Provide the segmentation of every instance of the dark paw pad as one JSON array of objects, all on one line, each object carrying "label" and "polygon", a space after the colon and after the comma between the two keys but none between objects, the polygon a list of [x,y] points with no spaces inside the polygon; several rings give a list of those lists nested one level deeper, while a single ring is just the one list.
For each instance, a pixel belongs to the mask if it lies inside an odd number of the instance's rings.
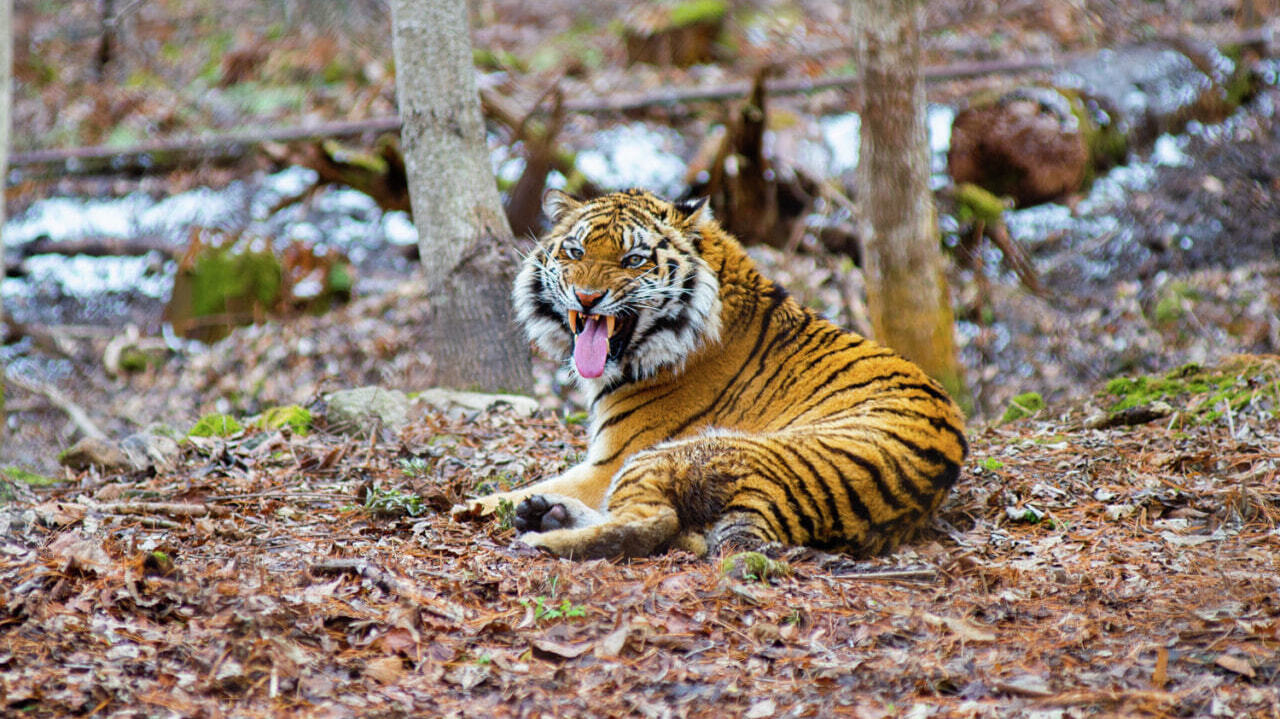
[{"label": "dark paw pad", "polygon": [[564,528],[568,526],[571,520],[568,510],[563,504],[556,503],[541,495],[534,495],[525,499],[517,506],[514,523],[515,528],[520,532],[541,532]]}]

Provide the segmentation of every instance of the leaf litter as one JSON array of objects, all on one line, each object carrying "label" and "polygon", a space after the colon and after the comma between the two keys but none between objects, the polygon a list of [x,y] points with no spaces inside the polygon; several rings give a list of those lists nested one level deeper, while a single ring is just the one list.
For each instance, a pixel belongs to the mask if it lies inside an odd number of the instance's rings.
[{"label": "leaf litter", "polygon": [[[454,522],[446,509],[481,486],[494,486],[495,468],[521,462],[509,481],[531,480],[561,470],[585,442],[584,429],[543,411],[529,416],[505,405],[463,414],[417,402],[405,427],[367,437],[251,428],[234,437],[186,442],[173,472],[99,477],[88,471],[0,510],[0,682],[5,710],[28,716],[215,716],[723,716],[907,716],[1266,715],[1280,708],[1280,441],[1273,407],[1261,400],[1203,422],[1159,422],[1094,430],[1084,420],[1111,397],[1101,388],[1095,398],[1047,416],[975,430],[973,459],[933,529],[894,555],[863,561],[802,548],[786,548],[763,560],[790,571],[725,571],[746,559],[694,557],[681,551],[627,563],[565,561],[530,551],[494,521]],[[417,498],[421,513],[374,511],[363,500],[374,488]],[[1254,357],[1248,365],[1274,377],[1280,359]],[[1173,399],[1184,412],[1199,399]]]}]

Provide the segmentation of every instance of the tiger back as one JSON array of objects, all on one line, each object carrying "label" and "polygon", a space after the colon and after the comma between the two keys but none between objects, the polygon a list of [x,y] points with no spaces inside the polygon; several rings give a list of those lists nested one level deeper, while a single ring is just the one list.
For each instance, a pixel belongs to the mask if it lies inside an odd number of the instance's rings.
[{"label": "tiger back", "polygon": [[940,386],[914,365],[883,346],[842,329],[806,309],[760,273],[738,242],[722,230],[701,202],[673,204],[642,190],[630,190],[583,202],[552,190],[544,206],[554,226],[524,262],[513,291],[519,323],[542,352],[569,362],[591,401],[590,443],[585,460],[562,475],[519,490],[478,500],[480,511],[492,511],[504,499],[516,504],[516,525],[525,543],[575,558],[644,556],[675,545],[700,554],[777,542],[844,550],[860,555],[883,552],[911,537],[929,518],[958,477],[967,450],[961,412]]}]

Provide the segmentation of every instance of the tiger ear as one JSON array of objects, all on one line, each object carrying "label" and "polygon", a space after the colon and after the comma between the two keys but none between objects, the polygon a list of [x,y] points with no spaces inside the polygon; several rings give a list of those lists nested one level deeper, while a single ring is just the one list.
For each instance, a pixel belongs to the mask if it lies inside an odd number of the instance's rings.
[{"label": "tiger ear", "polygon": [[562,191],[554,189],[549,189],[544,193],[542,204],[543,211],[553,224],[558,223],[566,214],[580,206],[582,202]]},{"label": "tiger ear", "polygon": [[689,224],[697,224],[713,219],[712,211],[707,203],[706,197],[688,199],[677,201],[674,205],[677,212],[684,217]]}]

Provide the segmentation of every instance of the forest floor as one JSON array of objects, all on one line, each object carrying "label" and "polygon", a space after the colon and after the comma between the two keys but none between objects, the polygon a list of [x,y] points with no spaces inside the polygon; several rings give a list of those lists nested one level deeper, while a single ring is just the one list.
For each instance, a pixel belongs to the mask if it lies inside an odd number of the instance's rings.
[{"label": "forest floor", "polygon": [[[445,509],[470,493],[550,476],[585,449],[579,418],[554,392],[546,365],[532,418],[504,409],[449,413],[416,404],[399,430],[352,438],[325,427],[323,411],[308,435],[251,428],[230,437],[187,440],[174,467],[159,473],[64,472],[60,483],[0,482],[0,712],[26,716],[1280,716],[1280,126],[1274,85],[1224,133],[1205,133],[1186,140],[1185,163],[1155,169],[1144,187],[1099,212],[1132,232],[1076,232],[1030,238],[1050,293],[1028,294],[1007,277],[994,278],[989,323],[966,322],[959,343],[984,418],[972,424],[973,455],[939,523],[893,556],[863,562],[796,549],[782,555],[786,576],[747,579],[680,552],[619,565],[551,559],[513,544],[514,533],[493,522],[453,522]],[[294,117],[353,119],[392,111],[388,39],[375,3],[346,3],[343,35],[323,31],[332,18],[303,18],[299,34],[275,33],[272,16],[228,30],[223,4],[154,2],[131,6],[136,41],[106,71],[128,91],[114,94],[93,76],[94,2],[62,3],[66,12],[18,12],[18,30],[40,40],[18,48],[20,95],[15,106],[16,146],[128,143],[157,134],[231,128],[251,110],[265,123]],[[115,379],[102,372],[99,340],[81,344],[59,386],[117,437],[161,419],[183,433],[195,416],[220,409],[246,416],[272,405],[316,403],[323,392],[369,384],[419,391],[430,384],[432,361],[417,348],[428,304],[413,282],[326,314],[245,328],[208,352],[175,358],[164,368]],[[1164,34],[1212,35],[1234,27],[1230,2],[929,3],[928,63],[1058,55],[1118,46]],[[569,3],[478,3],[478,43],[522,59],[529,92],[546,86],[569,53],[579,65],[569,89],[602,95],[740,78],[732,67],[662,70],[618,62],[616,37],[577,32]],[[822,74],[847,61],[839,3],[768,3],[760,42],[740,48],[742,68],[783,49],[786,72]],[[11,390],[17,427],[0,450],[0,463],[52,474],[56,452],[67,444],[62,412]],[[759,250],[766,268],[816,306],[844,306],[844,259]],[[1100,427],[1095,419],[1129,396],[1105,383],[1118,375],[1163,377],[1162,391],[1110,385],[1168,413],[1146,424]],[[262,46],[261,76],[210,92],[229,70],[194,37],[217,37],[219,45],[247,51]],[[167,191],[232,177],[225,169],[172,178],[97,183],[103,191]],[[1041,391],[1050,407],[1029,419],[996,424],[1015,393]],[[86,185],[65,181],[10,189],[11,206]],[[976,285],[965,270],[952,272],[959,305],[974,309]],[[333,80],[317,92],[280,80],[321,75]],[[566,131],[581,138],[598,128],[586,119]]]},{"label": "forest floor", "polygon": [[441,411],[415,402],[404,427],[355,438],[326,430],[323,416],[309,434],[248,429],[226,436],[188,439],[174,469],[106,478],[93,472],[26,496],[0,510],[0,692],[5,710],[24,716],[203,716],[718,717],[889,717],[1280,716],[1280,357],[1242,357],[1218,367],[1186,367],[1153,381],[1113,383],[1082,403],[973,433],[973,454],[939,521],[917,542],[888,557],[861,562],[801,549],[782,551],[782,566],[726,573],[720,557],[701,559],[679,552],[624,563],[562,561],[523,547],[496,520],[457,522],[446,510],[466,495],[560,472],[585,448],[582,424],[541,412],[527,417],[508,407]]}]

